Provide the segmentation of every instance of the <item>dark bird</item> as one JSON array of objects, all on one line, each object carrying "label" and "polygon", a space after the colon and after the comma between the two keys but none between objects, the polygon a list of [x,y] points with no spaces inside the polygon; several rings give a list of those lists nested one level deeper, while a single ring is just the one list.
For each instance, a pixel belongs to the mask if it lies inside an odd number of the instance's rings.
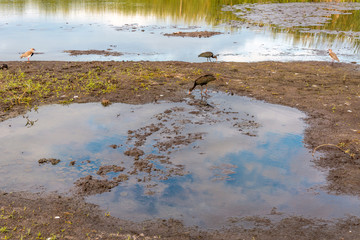
[{"label": "dark bird", "polygon": [[34,55],[35,50],[36,49],[32,48],[28,51],[27,51],[20,56],[20,58],[27,58],[29,63],[29,58]]},{"label": "dark bird", "polygon": [[200,57],[204,57],[208,59],[206,60],[211,62],[211,58],[215,58],[217,60],[218,53],[217,55],[215,55],[211,52],[204,52],[199,55],[197,56]]},{"label": "dark bird", "polygon": [[[215,76],[212,74],[207,74],[202,76],[201,76],[194,81],[194,83],[193,87],[189,89],[189,94],[194,90],[197,85],[200,85],[201,87],[201,93],[202,95],[203,86],[208,84],[210,82],[216,80]],[[205,92],[205,94],[207,90],[207,86]]]},{"label": "dark bird", "polygon": [[337,56],[332,50],[333,49],[329,49],[328,51],[329,55],[332,59],[332,64],[334,61],[338,61],[339,63],[339,60]]},{"label": "dark bird", "polygon": [[6,64],[2,64],[0,67],[1,71],[3,69],[8,69],[8,65]]}]

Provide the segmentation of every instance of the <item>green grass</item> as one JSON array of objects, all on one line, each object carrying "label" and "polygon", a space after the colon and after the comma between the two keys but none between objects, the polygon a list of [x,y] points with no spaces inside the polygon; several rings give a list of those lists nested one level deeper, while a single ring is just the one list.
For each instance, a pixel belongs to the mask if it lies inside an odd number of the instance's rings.
[{"label": "green grass", "polygon": [[[119,65],[115,67],[101,66],[90,66],[88,70],[80,69],[74,72],[70,67],[78,67],[73,65],[63,65],[64,68],[70,69],[69,71],[44,70],[40,69],[32,73],[28,73],[19,68],[14,71],[0,71],[0,103],[5,106],[3,110],[6,111],[16,106],[23,106],[28,108],[32,108],[47,102],[57,102],[63,104],[69,104],[74,102],[74,96],[82,97],[87,95],[96,96],[105,95],[123,89],[130,89],[134,92],[151,90],[153,84],[160,80],[162,85],[170,84],[171,81],[175,79],[174,83],[184,82],[185,83],[190,79],[184,77],[182,70],[170,65],[165,68],[153,67],[148,66],[142,63],[135,63],[125,66]],[[188,74],[199,75],[203,73],[203,69],[192,68]]]}]

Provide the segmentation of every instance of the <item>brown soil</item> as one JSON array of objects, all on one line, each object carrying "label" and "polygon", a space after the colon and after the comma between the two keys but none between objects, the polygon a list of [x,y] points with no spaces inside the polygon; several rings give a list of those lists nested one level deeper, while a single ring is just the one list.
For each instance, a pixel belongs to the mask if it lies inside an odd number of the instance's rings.
[{"label": "brown soil", "polygon": [[[360,103],[360,74],[358,65],[340,63],[332,65],[327,62],[292,62],[288,63],[272,62],[246,63],[197,63],[175,62],[32,62],[28,64],[21,62],[6,62],[9,68],[0,71],[15,73],[21,70],[35,81],[44,81],[37,76],[49,74],[60,80],[66,74],[87,73],[91,70],[99,73],[100,78],[105,79],[115,85],[116,90],[108,92],[88,92],[78,91],[75,87],[60,95],[52,94],[39,98],[33,97],[31,104],[38,105],[63,102],[70,99],[74,102],[101,102],[104,98],[110,102],[141,104],[162,100],[183,101],[194,80],[201,74],[212,73],[217,76],[217,81],[211,82],[207,88],[230,93],[247,96],[273,103],[294,107],[306,113],[308,126],[305,133],[305,145],[311,150],[316,149],[314,163],[321,169],[327,172],[327,183],[323,188],[334,194],[342,194],[360,196],[359,119]],[[0,237],[18,239],[23,235],[23,239],[47,238],[56,235],[58,239],[242,239],[357,239],[360,235],[360,218],[336,219],[332,221],[304,218],[299,216],[287,217],[277,221],[271,220],[266,216],[233,219],[226,228],[214,231],[209,229],[201,230],[195,227],[187,227],[177,220],[154,220],[136,223],[114,218],[90,204],[84,202],[81,196],[106,191],[129,178],[125,173],[111,180],[101,179],[102,175],[112,171],[123,171],[120,166],[106,166],[98,172],[99,178],[90,176],[80,179],[76,183],[82,190],[69,196],[22,193],[0,193]],[[134,158],[134,171],[151,171],[149,161],[155,159],[169,163],[168,157],[152,155],[144,156],[142,151],[136,147],[128,150],[125,154]],[[141,129],[128,131],[128,140],[136,142],[135,146],[141,146],[149,134],[156,131],[165,132],[162,126],[149,125]],[[28,109],[18,100],[18,104],[1,101],[0,121],[22,114]],[[195,140],[207,136],[203,134],[180,136],[154,147],[165,153],[172,147],[183,144],[188,144]],[[184,166],[172,166],[169,170],[181,175]],[[226,174],[231,174],[232,166],[222,166],[220,170]],[[247,122],[243,124],[251,130],[254,126]],[[275,208],[269,215],[278,216]],[[170,109],[167,114],[182,110]],[[121,77],[113,77],[125,72]],[[317,152],[324,153],[319,158]],[[68,81],[81,81],[75,78]],[[239,223],[248,227],[239,227]],[[157,117],[165,118],[166,114]]]},{"label": "brown soil", "polygon": [[52,158],[45,159],[47,158],[41,158],[43,159],[39,159],[38,162],[39,164],[50,163],[53,165],[57,165],[61,160]]},{"label": "brown soil", "polygon": [[119,56],[124,55],[124,54],[120,52],[116,52],[107,50],[65,50],[64,52],[68,53],[71,55],[69,56],[87,55],[95,55],[112,56]]},{"label": "brown soil", "polygon": [[168,34],[169,33],[164,34],[164,36],[168,36],[183,37],[196,37],[200,38],[205,37],[203,38],[208,38],[212,36],[222,34],[221,32],[217,32],[203,31],[187,32],[183,32],[179,31],[180,32],[176,32]]}]

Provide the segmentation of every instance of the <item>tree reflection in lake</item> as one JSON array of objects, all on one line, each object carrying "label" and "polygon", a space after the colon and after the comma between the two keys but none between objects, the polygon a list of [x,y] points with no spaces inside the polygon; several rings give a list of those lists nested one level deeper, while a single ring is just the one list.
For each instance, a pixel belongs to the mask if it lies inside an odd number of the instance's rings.
[{"label": "tree reflection in lake", "polygon": [[[350,2],[325,3],[309,1],[300,1],[301,5],[289,0],[271,1],[221,0],[192,0],[182,1],[150,0],[115,0],[105,1],[83,0],[47,1],[35,0],[21,0],[17,1],[0,1],[0,28],[3,34],[0,60],[17,60],[17,53],[24,50],[18,48],[33,43],[42,47],[45,54],[36,56],[33,60],[78,60],[82,61],[97,60],[168,60],[201,61],[195,56],[203,51],[215,51],[220,53],[219,61],[253,61],[276,60],[284,61],[305,60],[319,60],[328,61],[326,49],[331,48],[340,50],[344,62],[356,61],[359,47],[360,13],[360,3]],[[115,45],[119,46],[113,51],[126,52],[123,57],[105,56],[91,56],[75,57],[66,55],[63,50],[105,50]],[[225,33],[211,38],[196,39],[165,37],[164,33],[170,33],[180,31],[216,30]],[[311,12],[316,12],[322,21],[313,20],[313,24],[303,26],[291,25],[283,26],[283,23],[289,23],[292,17],[297,14],[305,16],[303,23],[313,18]],[[278,18],[282,12],[281,24],[265,17],[267,12]],[[172,46],[180,46],[177,50]]]}]

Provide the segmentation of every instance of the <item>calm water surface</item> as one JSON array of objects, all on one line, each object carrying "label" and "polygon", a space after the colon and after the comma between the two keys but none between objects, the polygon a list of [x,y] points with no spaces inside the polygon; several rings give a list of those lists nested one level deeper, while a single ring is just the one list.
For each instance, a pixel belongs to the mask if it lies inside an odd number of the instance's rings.
[{"label": "calm water surface", "polygon": [[[69,60],[73,61],[110,60],[120,61],[125,60],[141,60],[160,61],[175,60],[195,62],[204,61],[196,56],[203,51],[212,51],[219,54],[219,61],[234,61],[247,62],[269,60],[279,61],[310,60],[330,61],[326,50],[331,47],[343,62],[358,61],[358,54],[360,23],[359,5],[356,3],[346,8],[346,2],[337,3],[328,7],[311,2],[304,9],[299,5],[292,5],[287,1],[283,1],[273,9],[261,1],[251,1],[246,8],[250,15],[244,16],[241,11],[244,1],[213,0],[189,1],[149,1],[139,0],[135,1],[121,0],[98,1],[84,0],[62,1],[51,1],[28,0],[16,1],[0,0],[0,30],[1,34],[0,51],[0,61],[19,60],[19,54],[33,47],[40,53],[34,56],[32,60]],[[282,25],[267,17],[266,7],[273,12],[290,12],[282,16],[284,22],[294,22],[294,13],[287,9],[295,9],[300,16],[326,9],[332,10],[314,18],[311,14],[305,19],[295,19],[301,23],[308,19],[312,19],[305,27]],[[207,38],[195,38],[167,37],[163,34],[181,31],[204,31],[218,31],[224,34]],[[107,56],[93,55],[71,56],[63,50],[88,50],[90,49],[114,51],[125,53],[121,56]],[[280,17],[279,14],[271,14]]]},{"label": "calm water surface", "polygon": [[[306,116],[301,112],[291,108],[269,104],[247,98],[216,93],[211,93],[211,97],[206,102],[213,107],[207,107],[191,98],[182,103],[174,103],[162,102],[158,104],[132,105],[116,103],[105,108],[99,103],[42,106],[35,112],[30,112],[25,115],[0,123],[0,150],[2,154],[0,164],[0,173],[2,177],[0,188],[7,191],[29,190],[34,192],[43,191],[67,192],[73,188],[76,180],[89,174],[102,180],[96,173],[100,166],[113,164],[125,167],[125,174],[132,171],[134,159],[123,153],[136,145],[129,137],[129,131],[139,131],[152,124],[164,124],[161,130],[149,135],[143,145],[137,147],[145,152],[141,158],[146,158],[152,154],[168,156],[171,163],[163,163],[155,159],[151,161],[160,169],[167,169],[176,166],[184,166],[184,174],[163,178],[152,175],[151,179],[145,182],[138,182],[148,173],[129,174],[129,180],[122,183],[112,191],[88,197],[88,201],[98,204],[114,216],[137,221],[156,217],[181,219],[188,225],[194,224],[206,227],[218,227],[226,224],[229,218],[257,215],[268,216],[274,207],[285,216],[292,214],[322,218],[343,217],[347,215],[360,215],[359,200],[355,197],[330,195],[320,189],[325,183],[325,174],[312,167],[310,152],[303,145],[303,133],[306,126],[302,119]],[[155,145],[178,136],[187,136],[194,133],[201,133],[203,137],[187,144],[174,145],[168,151],[160,151]],[[38,164],[40,158],[57,158],[62,161],[57,165]],[[111,172],[105,178],[110,179],[120,174]],[[25,126],[28,120],[34,121],[33,127]],[[120,147],[116,149],[110,148],[113,143]],[[77,161],[73,167],[68,164],[72,161]]]}]

